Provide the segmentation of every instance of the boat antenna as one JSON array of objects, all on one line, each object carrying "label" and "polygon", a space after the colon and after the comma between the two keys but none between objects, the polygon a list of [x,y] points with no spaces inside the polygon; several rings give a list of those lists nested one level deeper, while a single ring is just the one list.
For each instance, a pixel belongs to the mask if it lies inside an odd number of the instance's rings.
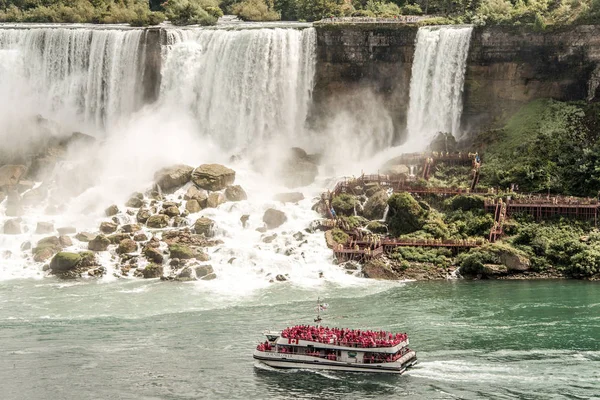
[{"label": "boat antenna", "polygon": [[327,308],[327,304],[321,304],[320,299],[320,297],[318,297],[317,304],[317,308],[316,306],[317,312],[317,316],[314,320],[315,323],[320,324],[320,323],[322,320],[320,313],[321,311],[326,309]]}]

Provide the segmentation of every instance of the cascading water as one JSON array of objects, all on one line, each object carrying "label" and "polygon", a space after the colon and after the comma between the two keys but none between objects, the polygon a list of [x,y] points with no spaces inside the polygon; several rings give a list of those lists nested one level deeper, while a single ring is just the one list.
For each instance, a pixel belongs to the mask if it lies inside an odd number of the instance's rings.
[{"label": "cascading water", "polygon": [[418,29],[410,88],[410,98],[407,125],[408,143],[412,150],[419,150],[427,146],[437,132],[450,133],[459,138],[460,134],[460,123],[462,112],[462,97],[467,58],[469,49],[472,27],[422,27]]},{"label": "cascading water", "polygon": [[187,109],[196,118],[201,135],[212,138],[224,149],[258,148],[273,141],[283,142],[290,146],[290,141],[301,139],[312,91],[315,66],[315,29],[307,29],[189,30],[167,30],[168,49],[164,66],[161,93],[161,101],[166,104],[179,105]]},{"label": "cascading water", "polygon": [[128,116],[141,105],[141,77],[145,60],[141,41],[145,32],[141,30],[46,28],[0,29],[0,99],[4,116],[14,113],[21,115],[25,113],[46,115],[78,128],[82,125],[89,130],[111,126],[123,116]]}]

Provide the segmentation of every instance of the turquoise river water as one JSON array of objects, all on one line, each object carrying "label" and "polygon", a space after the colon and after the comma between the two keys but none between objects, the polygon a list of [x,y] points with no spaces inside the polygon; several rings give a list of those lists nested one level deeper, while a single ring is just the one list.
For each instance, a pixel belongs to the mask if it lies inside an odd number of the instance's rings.
[{"label": "turquoise river water", "polygon": [[[600,287],[598,283],[573,281],[462,281],[391,283],[373,282],[343,287],[328,283],[313,291],[284,283],[243,296],[209,294],[196,284],[133,280],[110,282],[69,282],[47,279],[0,282],[0,397],[4,399],[393,399],[405,398],[426,399],[466,398],[581,399],[600,398]],[[409,332],[412,347],[418,351],[419,365],[401,376],[299,371],[281,372],[257,365],[251,356],[263,330],[298,323],[310,323],[317,294],[326,299],[330,306],[324,324]]]}]

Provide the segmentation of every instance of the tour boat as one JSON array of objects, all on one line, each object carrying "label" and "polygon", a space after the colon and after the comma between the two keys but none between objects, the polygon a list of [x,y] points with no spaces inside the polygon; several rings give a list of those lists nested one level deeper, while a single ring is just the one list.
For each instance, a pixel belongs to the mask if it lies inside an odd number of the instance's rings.
[{"label": "tour boat", "polygon": [[[377,331],[331,328],[321,326],[301,325],[287,328],[282,331],[265,331],[266,341],[258,345],[253,355],[254,359],[274,368],[300,368],[354,372],[402,374],[408,368],[417,363],[416,352],[408,348],[409,341],[407,335],[403,333],[392,333],[384,331]],[[319,317],[315,322],[321,322]]]}]

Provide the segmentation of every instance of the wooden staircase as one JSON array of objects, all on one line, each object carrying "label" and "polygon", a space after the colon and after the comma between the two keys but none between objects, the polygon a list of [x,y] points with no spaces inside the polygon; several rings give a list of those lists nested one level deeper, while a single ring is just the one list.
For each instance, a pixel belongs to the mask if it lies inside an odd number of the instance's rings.
[{"label": "wooden staircase", "polygon": [[500,237],[503,235],[503,224],[506,218],[507,207],[507,203],[500,200],[496,205],[494,223],[493,227],[490,231],[489,240],[492,243],[496,241]]}]

